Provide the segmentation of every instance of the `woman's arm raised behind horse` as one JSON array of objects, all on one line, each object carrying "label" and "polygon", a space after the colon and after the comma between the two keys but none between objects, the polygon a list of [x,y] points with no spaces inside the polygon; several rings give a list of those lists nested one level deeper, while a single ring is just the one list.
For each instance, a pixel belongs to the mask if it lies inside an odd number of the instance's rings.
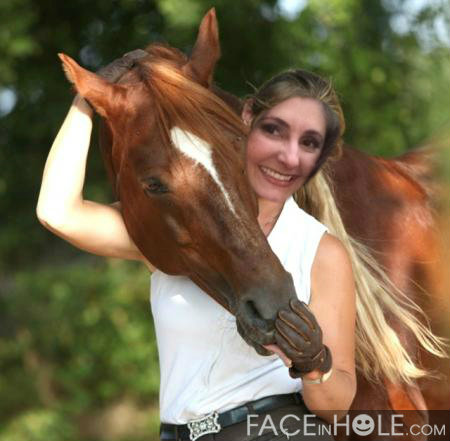
[{"label": "woman's arm raised behind horse", "polygon": [[77,95],[54,141],[48,156],[44,171],[36,212],[39,220],[48,229],[77,247],[91,253],[103,256],[143,261],[150,270],[154,270],[151,264],[145,259],[128,234],[120,209],[120,202],[109,205],[101,204],[83,199],[83,189],[87,156],[89,147],[92,128],[92,110],[85,100]]}]

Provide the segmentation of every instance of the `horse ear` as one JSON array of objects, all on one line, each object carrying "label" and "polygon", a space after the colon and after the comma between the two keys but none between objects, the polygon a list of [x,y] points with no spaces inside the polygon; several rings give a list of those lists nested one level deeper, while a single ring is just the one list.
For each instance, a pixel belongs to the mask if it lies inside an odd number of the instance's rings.
[{"label": "horse ear", "polygon": [[118,100],[114,99],[123,87],[110,83],[98,75],[87,70],[78,65],[72,58],[64,54],[60,53],[58,55],[62,62],[67,79],[72,83],[78,93],[90,102],[90,103],[100,115],[106,118],[111,115],[114,103]]},{"label": "horse ear", "polygon": [[218,25],[216,17],[215,9],[211,8],[203,18],[199,28],[198,36],[188,63],[183,67],[183,71],[189,76],[208,88],[212,82],[214,69],[215,65],[220,57],[220,47],[218,29]]}]

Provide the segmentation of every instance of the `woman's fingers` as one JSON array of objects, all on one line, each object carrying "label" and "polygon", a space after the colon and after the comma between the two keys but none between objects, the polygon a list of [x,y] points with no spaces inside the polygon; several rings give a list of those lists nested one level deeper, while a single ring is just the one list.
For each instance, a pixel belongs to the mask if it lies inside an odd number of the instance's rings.
[{"label": "woman's fingers", "polygon": [[275,326],[277,327],[277,320],[283,323],[292,330],[289,333],[289,329],[287,329],[288,334],[284,336],[289,339],[291,334],[293,336],[300,335],[304,341],[310,341],[312,338],[311,330],[306,322],[294,312],[287,310],[281,310],[278,312],[278,316],[275,322]]},{"label": "woman's fingers", "polygon": [[292,361],[277,345],[273,344],[268,344],[270,345],[264,345],[264,349],[265,348],[270,351],[279,356],[283,362],[287,367],[292,367]]},{"label": "woman's fingers", "polygon": [[148,56],[148,54],[145,50],[137,49],[127,53],[120,58],[113,60],[112,62],[98,70],[97,74],[101,76],[110,82],[115,82],[126,72],[131,69],[137,60],[144,57]]},{"label": "woman's fingers", "polygon": [[298,355],[302,355],[310,344],[308,339],[298,330],[287,324],[283,321],[279,319],[276,319],[275,324],[276,331],[275,334],[279,333],[290,346],[292,351],[295,351]]},{"label": "woman's fingers", "polygon": [[287,358],[291,359],[293,364],[297,363],[297,361],[301,359],[303,355],[300,355],[300,352],[293,348],[289,341],[285,339],[283,335],[281,333],[275,332],[275,340],[276,344],[286,356]]},{"label": "woman's fingers", "polygon": [[131,60],[131,62],[133,62],[141,58],[146,57],[150,54],[148,52],[142,49],[136,49],[132,51],[130,51],[128,52],[123,55],[123,58]]},{"label": "woman's fingers", "polygon": [[313,331],[315,331],[317,327],[317,322],[314,315],[310,310],[306,304],[298,299],[292,299],[289,304],[291,309],[306,322],[309,327]]}]

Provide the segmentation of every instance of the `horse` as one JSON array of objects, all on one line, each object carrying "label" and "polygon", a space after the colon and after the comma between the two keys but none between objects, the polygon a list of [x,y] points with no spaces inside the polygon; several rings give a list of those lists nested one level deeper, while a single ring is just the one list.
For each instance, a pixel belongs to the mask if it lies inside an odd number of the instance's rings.
[{"label": "horse", "polygon": [[[167,274],[187,276],[236,317],[237,326],[241,337],[261,355],[272,354],[263,346],[274,343],[274,323],[278,310],[296,296],[292,277],[283,267],[271,249],[257,222],[257,202],[247,180],[242,144],[247,130],[241,119],[232,112],[227,105],[209,90],[213,68],[219,56],[217,28],[214,32],[212,14],[203,20],[192,55],[188,58],[178,50],[159,45],[147,47],[148,56],[142,59],[116,83],[112,84],[81,67],[67,55],[59,54],[67,77],[102,117],[105,123],[103,133],[106,140],[103,144],[103,154],[119,200],[128,232],[144,256],[156,267]],[[207,46],[211,40],[216,41],[214,47]]]},{"label": "horse", "polygon": [[[146,258],[165,273],[187,275],[220,304],[236,316],[237,328],[244,340],[263,356],[269,354],[263,345],[273,343],[273,322],[276,314],[295,294],[292,281],[270,249],[257,221],[256,201],[244,173],[243,146],[246,130],[239,119],[240,101],[230,94],[215,87],[212,82],[214,67],[220,55],[216,14],[211,10],[202,18],[196,43],[189,58],[176,49],[160,45],[147,46],[148,56],[141,60],[115,84],[110,84],[82,68],[68,56],[60,55],[68,78],[103,118],[101,147],[108,174],[121,204],[125,222],[130,235]],[[376,250],[375,255],[386,268],[394,282],[417,300],[417,295],[407,285],[416,258],[427,256],[428,244],[434,243],[429,233],[432,220],[428,215],[426,184],[420,182],[413,174],[422,160],[419,154],[416,163],[409,158],[391,161],[369,156],[346,147],[341,159],[331,164],[331,175],[339,209],[349,233]],[[418,386],[385,384],[381,389],[358,374],[358,389],[351,410],[389,409],[394,411],[412,409],[408,424],[427,422],[426,403]],[[405,216],[423,244],[415,249],[402,228]],[[414,354],[415,346],[410,335],[404,335],[401,324],[396,324],[398,332],[409,351]]]},{"label": "horse", "polygon": [[[345,145],[341,159],[330,163],[332,181],[339,210],[346,228],[350,235],[367,245],[372,251],[374,256],[385,269],[392,282],[423,308],[436,334],[448,336],[448,319],[444,319],[447,323],[442,323],[442,319],[449,316],[448,292],[443,277],[444,259],[442,235],[436,215],[435,201],[439,200],[438,185],[429,178],[437,171],[435,161],[439,156],[433,146],[413,150],[397,158],[387,159],[368,155]],[[397,412],[407,410],[405,423],[411,428],[415,423],[421,426],[429,422],[428,410],[450,410],[450,367],[448,359],[440,360],[424,352],[417,353],[415,339],[406,333],[401,324],[390,321],[409,353],[419,358],[424,366],[438,375],[419,379],[416,385],[399,385],[384,381],[384,391],[358,374],[358,390],[351,409],[391,409]],[[427,439],[423,436],[401,439]],[[432,417],[443,413],[435,412]],[[340,440],[347,438],[341,435]]]}]

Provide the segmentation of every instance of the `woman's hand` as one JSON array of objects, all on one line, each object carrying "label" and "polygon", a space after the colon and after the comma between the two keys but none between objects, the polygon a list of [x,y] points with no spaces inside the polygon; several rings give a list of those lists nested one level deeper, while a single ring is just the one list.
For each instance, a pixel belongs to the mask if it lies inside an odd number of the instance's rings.
[{"label": "woman's hand", "polygon": [[292,367],[292,360],[287,357],[284,353],[277,345],[273,344],[268,344],[270,345],[263,345],[263,347],[270,351],[274,354],[278,355],[279,357],[288,368]]},{"label": "woman's hand", "polygon": [[281,309],[275,322],[275,339],[278,346],[292,362],[289,372],[292,378],[297,378],[315,370],[325,373],[331,369],[332,361],[331,353],[328,347],[322,343],[322,331],[315,317],[306,304],[296,299],[290,300],[289,309]]},{"label": "woman's hand", "polygon": [[111,83],[117,82],[126,72],[132,68],[137,60],[144,57],[148,56],[148,52],[141,49],[137,49],[127,53],[120,58],[113,60],[112,62],[98,70],[97,74]]}]

